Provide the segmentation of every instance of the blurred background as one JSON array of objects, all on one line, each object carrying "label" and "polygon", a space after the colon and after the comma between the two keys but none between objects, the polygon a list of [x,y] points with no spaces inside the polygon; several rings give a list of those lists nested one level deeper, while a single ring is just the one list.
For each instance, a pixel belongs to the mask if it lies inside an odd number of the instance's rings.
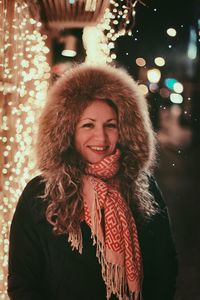
[{"label": "blurred background", "polygon": [[158,160],[155,175],[168,207],[179,261],[179,273],[175,300],[200,300],[200,294],[200,198],[198,188],[200,184],[200,62],[199,54],[200,48],[200,0],[180,1],[136,0],[31,0],[0,0],[0,155],[0,232],[0,299],[7,299],[6,290],[9,227],[18,198],[27,181],[37,174],[34,153],[35,138],[37,131],[37,120],[46,98],[46,93],[55,80],[74,65],[85,61],[92,64],[109,64],[124,67],[136,80],[147,99],[152,122],[158,139]]}]

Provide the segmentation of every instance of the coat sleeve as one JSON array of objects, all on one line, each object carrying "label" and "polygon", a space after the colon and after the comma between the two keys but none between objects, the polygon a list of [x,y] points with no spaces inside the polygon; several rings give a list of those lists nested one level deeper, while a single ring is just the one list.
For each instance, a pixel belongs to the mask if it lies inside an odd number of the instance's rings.
[{"label": "coat sleeve", "polygon": [[177,260],[177,254],[175,249],[175,245],[172,233],[170,220],[167,208],[166,206],[159,188],[154,178],[151,178],[150,183],[150,191],[153,195],[160,208],[160,212],[152,218],[151,222],[150,222],[147,235],[143,242],[145,250],[144,259],[145,276],[144,281],[144,294],[143,296],[144,300],[173,300],[174,298],[176,287],[176,280],[178,267]]},{"label": "coat sleeve", "polygon": [[33,199],[30,199],[31,196],[24,191],[18,202],[11,225],[10,235],[9,250],[8,277],[8,294],[11,300],[44,300],[43,289],[42,285],[43,279],[43,257],[42,251],[36,229],[36,225],[34,222],[32,217],[29,202]]}]

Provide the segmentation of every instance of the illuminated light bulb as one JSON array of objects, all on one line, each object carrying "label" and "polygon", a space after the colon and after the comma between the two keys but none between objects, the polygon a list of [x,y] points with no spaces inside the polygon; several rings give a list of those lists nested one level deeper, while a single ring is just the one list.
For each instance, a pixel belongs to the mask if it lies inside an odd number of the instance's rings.
[{"label": "illuminated light bulb", "polygon": [[73,50],[69,50],[65,49],[66,50],[63,50],[61,54],[64,56],[69,57],[75,57],[77,54],[77,52]]},{"label": "illuminated light bulb", "polygon": [[44,79],[48,79],[52,76],[51,75],[50,73],[46,73],[45,75],[44,73]]},{"label": "illuminated light bulb", "polygon": [[176,36],[177,33],[175,29],[173,28],[168,28],[167,30],[167,34],[172,37]]},{"label": "illuminated light bulb", "polygon": [[45,47],[43,47],[42,52],[43,50],[43,54],[44,52],[45,54],[50,52],[49,48]]},{"label": "illuminated light bulb", "polygon": [[111,41],[108,45],[109,49],[115,48],[114,47],[114,43],[112,42]]},{"label": "illuminated light bulb", "polygon": [[176,93],[182,93],[183,91],[183,86],[180,82],[176,82],[175,84],[174,82],[173,89]]},{"label": "illuminated light bulb", "polygon": [[3,168],[2,171],[3,174],[7,174],[7,169],[5,168]]},{"label": "illuminated light bulb", "polygon": [[144,58],[139,57],[139,58],[136,59],[136,64],[141,67],[145,66],[146,64],[146,62]]},{"label": "illuminated light bulb", "polygon": [[113,37],[112,36],[112,35],[109,31],[109,34],[108,32],[106,36],[109,38]]},{"label": "illuminated light bulb", "polygon": [[111,54],[111,58],[114,59],[116,59],[117,55],[116,57],[116,54]]},{"label": "illuminated light bulb", "polygon": [[146,95],[147,95],[149,91],[147,86],[143,84],[139,84],[139,87],[143,94]]},{"label": "illuminated light bulb", "polygon": [[170,98],[171,102],[175,104],[181,104],[183,102],[183,98],[182,95],[174,93],[171,93]]},{"label": "illuminated light bulb", "polygon": [[154,61],[157,66],[161,66],[160,67],[165,65],[165,59],[161,57],[156,57],[154,60]]},{"label": "illuminated light bulb", "polygon": [[147,76],[148,80],[152,83],[158,83],[161,77],[161,73],[159,69],[151,69],[147,71]]},{"label": "illuminated light bulb", "polygon": [[3,155],[5,156],[3,157],[7,157],[9,153],[8,151],[4,151]]},{"label": "illuminated light bulb", "polygon": [[34,19],[30,18],[29,22],[31,23],[29,24],[36,24],[36,21]]},{"label": "illuminated light bulb", "polygon": [[110,62],[108,63],[112,62],[112,58],[110,57],[108,57],[107,60],[107,62]]}]

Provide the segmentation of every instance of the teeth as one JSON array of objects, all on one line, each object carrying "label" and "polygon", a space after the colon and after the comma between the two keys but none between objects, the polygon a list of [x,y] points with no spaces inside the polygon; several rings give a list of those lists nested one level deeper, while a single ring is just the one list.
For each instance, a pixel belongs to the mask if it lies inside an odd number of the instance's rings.
[{"label": "teeth", "polygon": [[98,151],[102,151],[106,149],[106,147],[89,147],[92,149]]}]

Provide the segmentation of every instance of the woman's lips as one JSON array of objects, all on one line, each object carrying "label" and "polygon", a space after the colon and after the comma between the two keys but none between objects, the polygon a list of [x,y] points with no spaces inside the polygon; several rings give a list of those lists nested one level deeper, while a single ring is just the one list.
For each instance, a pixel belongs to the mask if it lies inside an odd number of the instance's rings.
[{"label": "woman's lips", "polygon": [[89,146],[88,145],[89,149],[98,154],[102,154],[106,152],[108,150],[109,146]]}]

